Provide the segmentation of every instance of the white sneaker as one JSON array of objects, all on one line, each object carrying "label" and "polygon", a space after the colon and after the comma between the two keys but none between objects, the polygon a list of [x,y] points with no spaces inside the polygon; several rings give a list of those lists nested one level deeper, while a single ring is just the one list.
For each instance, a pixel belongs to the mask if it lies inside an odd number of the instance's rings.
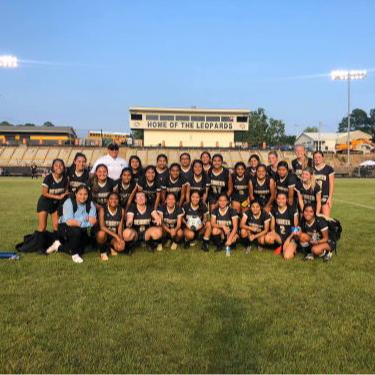
[{"label": "white sneaker", "polygon": [[73,262],[78,263],[78,264],[83,263],[83,259],[77,254],[73,255],[72,258]]},{"label": "white sneaker", "polygon": [[249,254],[250,253],[252,249],[251,245],[247,246],[247,247],[245,251],[245,254]]},{"label": "white sneaker", "polygon": [[163,246],[160,242],[157,246],[157,251],[161,252],[163,250]]},{"label": "white sneaker", "polygon": [[194,241],[190,242],[190,247],[192,247],[196,246],[197,242],[196,240],[192,240]]},{"label": "white sneaker", "polygon": [[108,261],[109,259],[107,253],[101,253],[100,256],[101,260],[104,261]]},{"label": "white sneaker", "polygon": [[59,246],[61,246],[61,242],[57,240],[56,239],[50,247],[48,247],[48,249],[46,251],[47,254],[51,254],[58,251]]},{"label": "white sneaker", "polygon": [[173,252],[174,251],[177,249],[178,245],[177,243],[173,242],[170,248]]}]

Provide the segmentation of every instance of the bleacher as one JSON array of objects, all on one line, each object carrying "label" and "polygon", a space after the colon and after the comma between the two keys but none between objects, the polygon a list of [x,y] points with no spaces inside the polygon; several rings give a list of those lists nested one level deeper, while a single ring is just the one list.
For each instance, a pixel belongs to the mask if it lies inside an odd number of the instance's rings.
[{"label": "bleacher", "polygon": [[[12,174],[16,175],[29,174],[31,165],[35,162],[39,170],[49,168],[55,158],[61,158],[68,166],[72,164],[74,157],[77,152],[81,152],[86,155],[88,165],[93,165],[96,160],[101,156],[106,154],[106,148],[90,147],[75,147],[71,146],[67,147],[39,146],[0,146],[0,167],[7,170]],[[192,160],[200,157],[202,149],[192,148],[152,148],[120,147],[120,156],[128,161],[131,155],[137,155],[141,160],[143,165],[155,164],[157,155],[163,153],[167,155],[170,163],[179,161],[179,157],[181,153],[186,152],[191,155]],[[241,161],[247,163],[251,154],[257,154],[262,162],[267,164],[268,150],[220,149],[207,149],[211,154],[218,153],[222,154],[225,162],[228,167],[233,167],[236,162]],[[346,155],[327,155],[326,158],[327,163],[331,164],[338,172],[343,171],[344,175],[350,172],[346,166]],[[278,151],[280,160],[285,160],[290,164],[295,155],[290,151]],[[372,158],[372,155],[352,155],[352,162],[353,168],[364,160]]]}]

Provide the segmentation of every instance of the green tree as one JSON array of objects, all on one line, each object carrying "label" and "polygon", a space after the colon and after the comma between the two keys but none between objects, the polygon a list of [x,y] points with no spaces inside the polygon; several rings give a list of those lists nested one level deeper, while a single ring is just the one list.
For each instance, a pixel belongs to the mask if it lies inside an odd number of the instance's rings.
[{"label": "green tree", "polygon": [[303,131],[303,132],[318,133],[319,131],[318,127],[314,126],[310,126],[306,127]]},{"label": "green tree", "polygon": [[[375,124],[373,126],[371,123],[371,119],[364,110],[357,108],[352,111],[350,115],[350,131],[359,130],[366,132],[366,133],[370,133],[372,132],[372,128]],[[348,117],[344,117],[340,123],[338,129],[339,132],[345,132],[347,131],[348,121]],[[371,116],[371,110],[370,112],[370,116]]]},{"label": "green tree", "polygon": [[52,127],[56,126],[52,123],[48,121],[44,123],[43,126],[48,127]]},{"label": "green tree", "polygon": [[134,139],[137,140],[139,139],[142,140],[144,139],[144,133],[143,129],[135,129],[137,130],[133,130],[132,133]]},{"label": "green tree", "polygon": [[261,145],[264,141],[268,144],[281,144],[282,140],[285,139],[285,125],[283,121],[271,118],[268,118],[265,109],[259,108],[255,111],[250,112],[249,121],[249,127],[248,131],[244,132],[235,132],[235,142],[247,142],[253,145]]},{"label": "green tree", "polygon": [[6,121],[2,121],[0,124],[0,126],[14,126],[12,124]]}]

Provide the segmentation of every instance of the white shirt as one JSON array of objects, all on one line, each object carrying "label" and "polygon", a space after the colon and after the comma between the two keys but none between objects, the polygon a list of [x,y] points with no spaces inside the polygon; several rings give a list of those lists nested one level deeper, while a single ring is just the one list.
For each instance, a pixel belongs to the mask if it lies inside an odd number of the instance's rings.
[{"label": "white shirt", "polygon": [[108,169],[108,175],[110,178],[114,180],[118,180],[120,177],[122,169],[128,166],[128,163],[123,159],[119,157],[115,159],[111,157],[111,156],[107,154],[99,158],[95,163],[92,168],[90,173],[94,175],[97,165],[102,164],[106,165]]}]

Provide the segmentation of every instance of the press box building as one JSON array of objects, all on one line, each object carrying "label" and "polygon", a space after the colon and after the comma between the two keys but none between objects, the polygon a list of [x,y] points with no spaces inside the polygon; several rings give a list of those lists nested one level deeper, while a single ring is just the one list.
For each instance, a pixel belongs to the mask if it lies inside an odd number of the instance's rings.
[{"label": "press box building", "polygon": [[144,146],[183,147],[234,147],[234,138],[235,132],[243,132],[248,130],[250,110],[223,109],[181,108],[162,108],[132,107],[129,109],[130,115],[130,128],[133,130],[144,130]]}]

